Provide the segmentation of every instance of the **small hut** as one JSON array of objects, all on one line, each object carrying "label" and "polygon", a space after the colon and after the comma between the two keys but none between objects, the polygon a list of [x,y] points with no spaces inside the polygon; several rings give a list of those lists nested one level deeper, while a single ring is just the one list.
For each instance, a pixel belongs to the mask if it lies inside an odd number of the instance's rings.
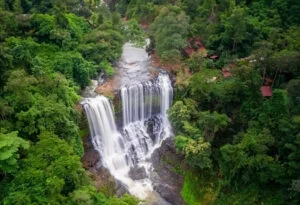
[{"label": "small hut", "polygon": [[263,97],[271,97],[272,95],[272,90],[271,86],[261,86],[260,91],[261,89],[261,93]]},{"label": "small hut", "polygon": [[273,80],[269,78],[264,78],[263,83],[263,84],[260,89],[261,93],[263,97],[271,97],[272,95],[272,86]]}]

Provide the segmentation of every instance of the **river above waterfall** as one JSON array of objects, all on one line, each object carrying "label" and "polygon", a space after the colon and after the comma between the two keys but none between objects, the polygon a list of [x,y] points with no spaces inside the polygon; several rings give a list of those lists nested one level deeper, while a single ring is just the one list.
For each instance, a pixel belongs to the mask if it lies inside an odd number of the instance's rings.
[{"label": "river above waterfall", "polygon": [[123,51],[122,55],[120,59],[117,63],[116,65],[116,69],[118,73],[117,77],[119,80],[120,86],[131,85],[138,84],[136,83],[144,82],[148,81],[152,79],[154,74],[159,70],[151,66],[151,62],[150,57],[146,51],[145,52],[145,48],[140,48],[134,47],[134,45],[130,43],[126,43],[123,47]]}]

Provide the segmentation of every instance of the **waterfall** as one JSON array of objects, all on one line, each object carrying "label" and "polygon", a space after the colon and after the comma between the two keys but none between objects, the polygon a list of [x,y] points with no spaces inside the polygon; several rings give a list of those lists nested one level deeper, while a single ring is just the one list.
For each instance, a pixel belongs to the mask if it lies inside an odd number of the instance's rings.
[{"label": "waterfall", "polygon": [[123,113],[123,125],[124,127],[130,123],[147,119],[156,114],[160,114],[165,116],[166,112],[170,105],[172,97],[172,87],[169,78],[167,74],[160,74],[155,80],[137,84],[135,85],[126,86],[121,88],[122,107]]},{"label": "waterfall", "polygon": [[109,101],[106,97],[102,96],[98,96],[95,98],[86,98],[84,102],[83,101],[83,106],[86,112],[88,120],[92,143],[94,147],[100,154],[102,161],[103,165],[108,168],[112,172],[120,171],[127,172],[128,168],[126,161],[126,156],[124,150],[124,143],[122,135],[118,132],[116,126],[113,112],[112,107]]},{"label": "waterfall", "polygon": [[[169,76],[166,72],[157,69],[151,66],[150,58],[144,48],[138,48],[127,42],[123,47],[123,51],[122,56],[115,66],[118,73],[114,78],[115,86],[120,86],[119,93],[122,109],[120,121],[120,125],[116,126],[115,118],[112,104],[105,96],[99,96],[92,98],[85,98],[82,103],[88,119],[91,139],[94,148],[99,152],[102,164],[118,182],[125,186],[129,193],[141,199],[151,199],[153,202],[153,197],[157,200],[157,204],[167,204],[153,189],[153,185],[151,180],[154,176],[151,155],[156,149],[161,146],[162,141],[171,135],[171,126],[167,117],[167,111],[172,103],[173,94],[173,90]],[[159,74],[153,77],[153,73]]]},{"label": "waterfall", "polygon": [[128,164],[127,155],[124,145],[124,140],[123,136],[119,133],[116,126],[112,108],[111,104],[107,98],[103,96],[98,96],[95,98],[86,98],[82,103],[87,115],[91,137],[92,143],[94,147],[99,153],[101,157],[101,161],[103,166],[107,168],[111,174],[113,176],[127,187],[128,191],[132,194],[140,198],[145,198],[147,195],[147,193],[152,191],[152,187],[149,179],[141,180],[143,181],[136,182],[129,177],[129,173],[130,167]]},{"label": "waterfall", "polygon": [[[168,74],[160,73],[155,79],[145,82],[129,86],[125,86],[121,88],[120,92],[122,103],[122,111],[123,125],[119,132],[115,122],[112,105],[106,97],[102,96],[98,96],[94,98],[85,98],[82,103],[88,119],[92,143],[94,147],[99,153],[101,157],[102,165],[107,168],[114,177],[126,186],[130,193],[142,199],[146,198],[153,190],[149,174],[151,167],[150,157],[154,150],[161,145],[162,140],[170,136],[170,124],[167,118],[167,110],[171,104],[173,95],[173,89]],[[132,179],[129,172],[134,168],[143,168],[146,174],[140,179]]]},{"label": "waterfall", "polygon": [[[173,92],[172,86],[168,75],[160,73],[158,77],[153,80],[128,86],[122,87],[121,91],[123,122],[123,135],[126,139],[126,147],[128,147],[131,154],[129,155],[130,163],[133,166],[139,162],[145,161],[160,144],[164,139],[170,135],[170,126],[166,113],[172,102]],[[154,129],[150,132],[153,134],[151,138],[149,134],[149,121],[154,125]]]}]

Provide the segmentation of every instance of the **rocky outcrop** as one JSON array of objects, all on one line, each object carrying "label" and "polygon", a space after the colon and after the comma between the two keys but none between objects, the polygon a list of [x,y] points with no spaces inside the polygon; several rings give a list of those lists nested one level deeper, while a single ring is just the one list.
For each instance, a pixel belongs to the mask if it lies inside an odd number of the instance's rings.
[{"label": "rocky outcrop", "polygon": [[181,166],[184,164],[183,161],[183,156],[176,153],[174,142],[174,138],[168,138],[162,143],[161,147],[156,150],[152,155],[152,159],[154,170],[151,177],[154,183],[154,188],[160,195],[160,196],[173,205],[186,205],[180,193],[183,185],[183,176],[178,172],[184,168],[179,166]]},{"label": "rocky outcrop", "polygon": [[101,159],[99,153],[95,150],[94,150],[93,146],[89,137],[84,137],[84,141],[83,142],[85,151],[83,156],[81,160],[82,164],[82,165],[86,170],[87,175],[91,178],[93,182],[97,189],[109,196],[115,195],[117,192],[117,187],[116,183],[114,179],[110,174],[108,170],[101,166]]},{"label": "rocky outcrop", "polygon": [[97,163],[100,161],[100,157],[98,152],[91,147],[87,147],[89,148],[85,148],[85,152],[82,158],[82,166],[87,170],[91,168],[96,167]]}]

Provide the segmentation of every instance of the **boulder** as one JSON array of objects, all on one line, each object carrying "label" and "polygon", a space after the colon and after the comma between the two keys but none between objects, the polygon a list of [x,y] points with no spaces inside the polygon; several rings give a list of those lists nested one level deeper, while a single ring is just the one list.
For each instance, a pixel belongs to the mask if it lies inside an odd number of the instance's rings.
[{"label": "boulder", "polygon": [[180,193],[183,185],[183,176],[177,172],[174,171],[178,165],[183,164],[184,157],[176,152],[176,148],[175,147],[173,138],[168,138],[162,143],[161,147],[156,150],[153,154],[151,158],[153,165],[154,169],[154,173],[152,173],[150,177],[154,183],[154,188],[160,196],[173,205],[186,205]]}]

